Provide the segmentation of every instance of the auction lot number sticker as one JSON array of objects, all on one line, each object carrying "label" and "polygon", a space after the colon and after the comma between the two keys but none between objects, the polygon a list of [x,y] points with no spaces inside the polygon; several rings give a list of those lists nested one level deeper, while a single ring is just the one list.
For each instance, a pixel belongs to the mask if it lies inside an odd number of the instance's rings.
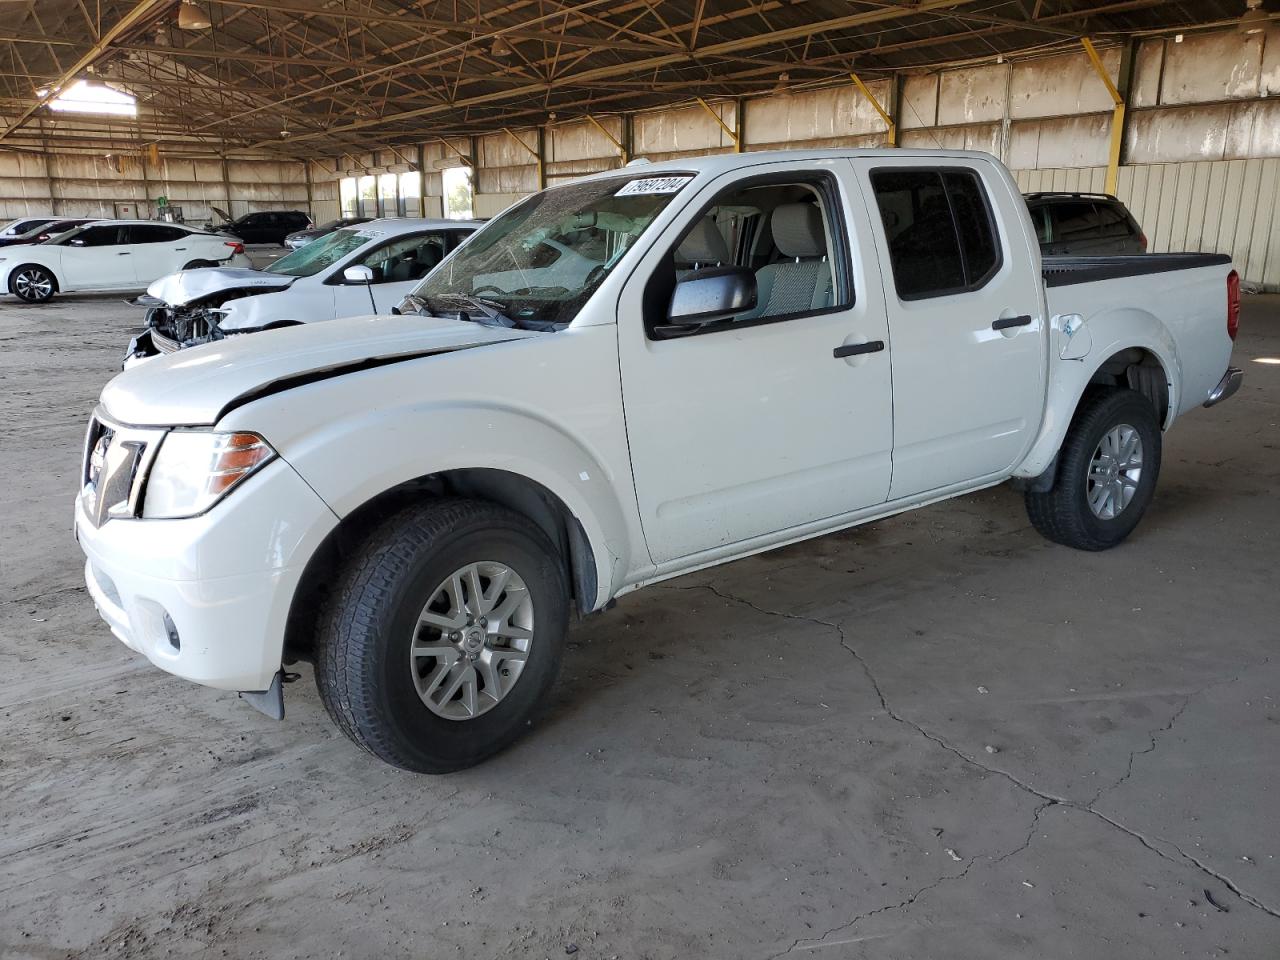
[{"label": "auction lot number sticker", "polygon": [[627,196],[675,193],[694,178],[690,176],[673,176],[669,177],[643,178],[631,181],[616,192],[615,196]]}]

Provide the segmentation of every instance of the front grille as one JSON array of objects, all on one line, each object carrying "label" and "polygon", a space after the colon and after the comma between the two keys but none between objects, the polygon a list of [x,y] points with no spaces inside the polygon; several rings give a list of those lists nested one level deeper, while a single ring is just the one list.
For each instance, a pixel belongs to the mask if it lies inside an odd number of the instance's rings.
[{"label": "front grille", "polygon": [[124,427],[107,420],[99,411],[94,413],[87,432],[82,470],[82,495],[86,513],[95,526],[99,526],[108,519],[139,516],[142,481],[164,431],[160,430]]}]

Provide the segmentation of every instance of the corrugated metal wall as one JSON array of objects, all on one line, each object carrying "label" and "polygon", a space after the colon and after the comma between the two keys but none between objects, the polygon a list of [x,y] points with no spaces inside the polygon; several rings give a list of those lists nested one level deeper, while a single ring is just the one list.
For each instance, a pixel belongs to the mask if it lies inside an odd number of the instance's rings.
[{"label": "corrugated metal wall", "polygon": [[300,162],[261,160],[202,160],[162,158],[157,166],[132,156],[101,157],[78,154],[37,155],[0,151],[0,219],[47,213],[68,216],[114,217],[122,214],[147,218],[153,214],[152,204],[157,197],[166,197],[172,205],[181,207],[188,223],[212,219],[215,205],[235,216],[259,209],[308,209],[306,166]]}]

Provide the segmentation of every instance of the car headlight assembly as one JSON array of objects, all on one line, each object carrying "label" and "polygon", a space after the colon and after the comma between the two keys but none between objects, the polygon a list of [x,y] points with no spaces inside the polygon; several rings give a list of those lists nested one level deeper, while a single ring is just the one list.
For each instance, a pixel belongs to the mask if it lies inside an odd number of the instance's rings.
[{"label": "car headlight assembly", "polygon": [[273,459],[277,454],[261,436],[250,432],[219,432],[196,430],[172,430],[164,438],[148,473],[143,502],[142,517],[150,519],[171,519],[191,517],[207,511],[233,488]]}]

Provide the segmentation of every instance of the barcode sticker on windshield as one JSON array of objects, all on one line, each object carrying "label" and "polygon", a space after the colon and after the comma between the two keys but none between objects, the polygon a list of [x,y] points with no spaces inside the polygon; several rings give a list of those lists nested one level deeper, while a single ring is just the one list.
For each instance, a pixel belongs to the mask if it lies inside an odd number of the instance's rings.
[{"label": "barcode sticker on windshield", "polygon": [[616,192],[614,196],[624,196],[675,193],[694,178],[690,176],[675,176],[671,177],[643,178],[631,181]]}]

